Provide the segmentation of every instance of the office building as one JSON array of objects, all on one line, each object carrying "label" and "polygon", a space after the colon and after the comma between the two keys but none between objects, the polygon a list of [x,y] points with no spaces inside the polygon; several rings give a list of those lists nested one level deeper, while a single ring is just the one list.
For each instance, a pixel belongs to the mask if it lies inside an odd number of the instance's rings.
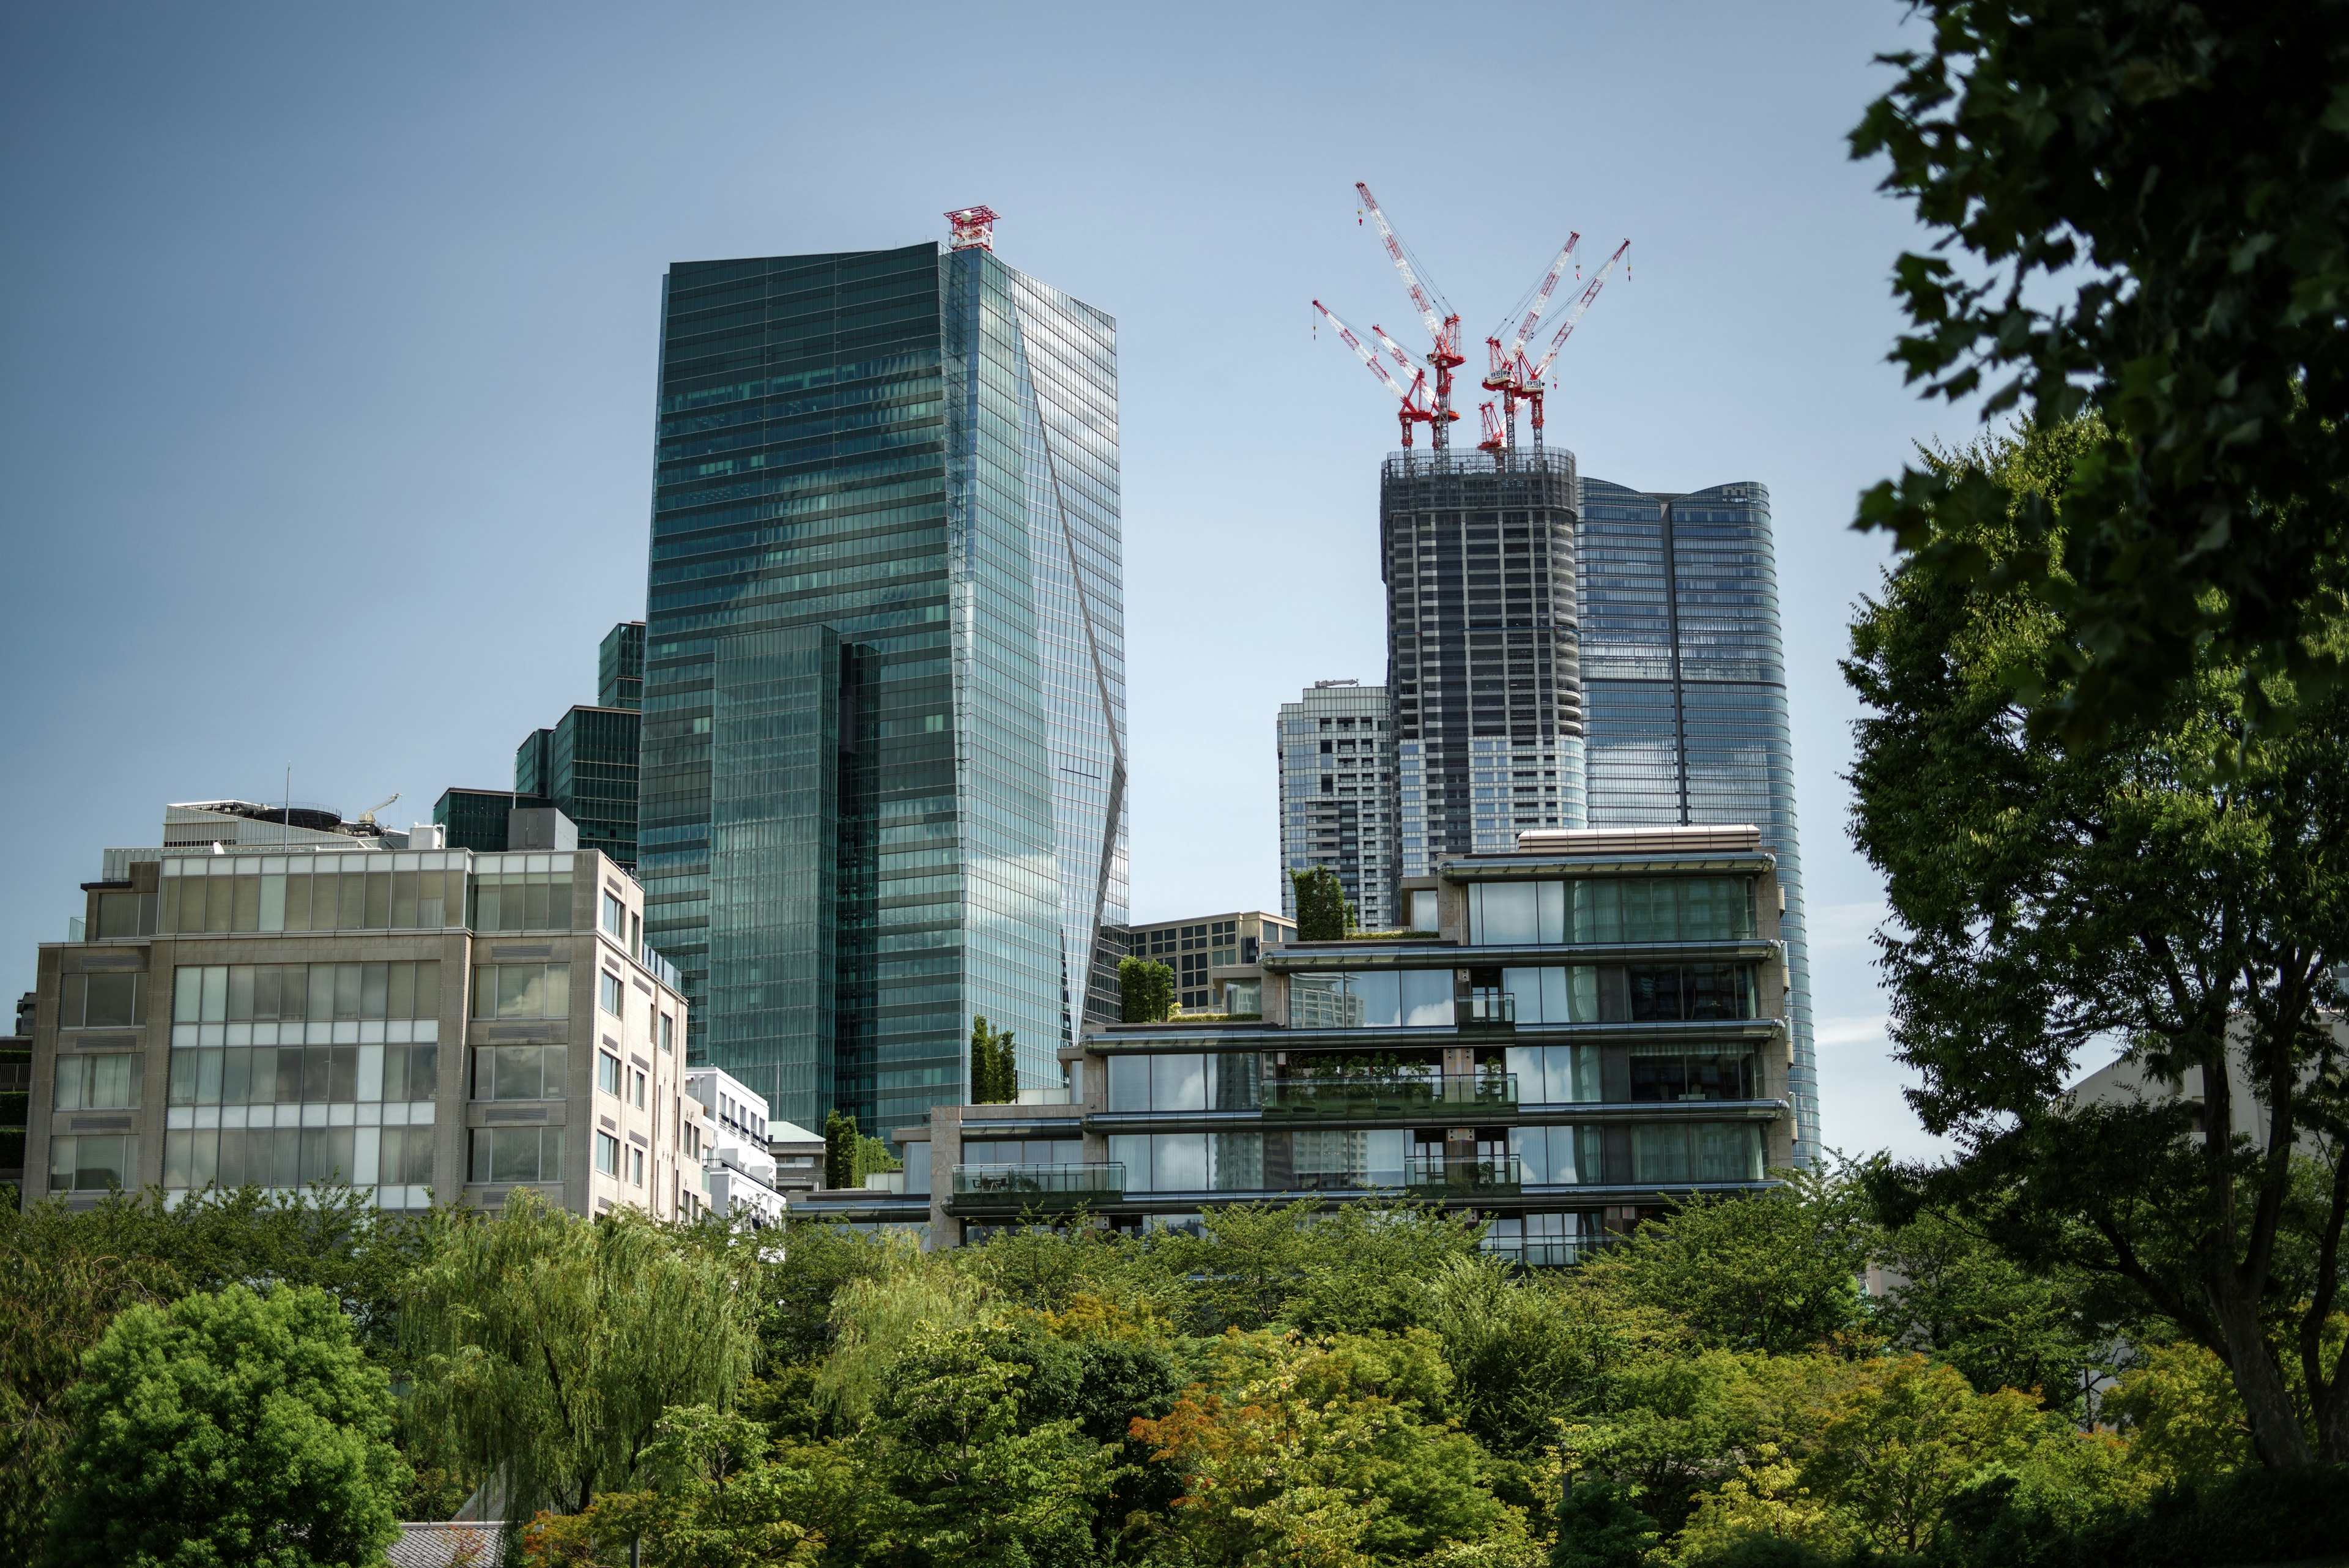
[{"label": "office building", "polygon": [[104,877],[86,885],[85,940],[40,947],[33,1021],[26,1196],[90,1203],[109,1189],[160,1186],[168,1198],[216,1184],[293,1189],[320,1180],[362,1188],[384,1209],[416,1209],[457,1198],[492,1209],[524,1186],[582,1215],[632,1205],[664,1219],[692,1219],[707,1207],[699,1158],[709,1128],[684,1084],[684,1001],[671,971],[641,944],[642,893],[627,873],[596,850],[488,854],[442,847],[428,828],[377,846],[354,836],[275,845],[195,844],[106,851]]},{"label": "office building", "polygon": [[1281,705],[1278,722],[1283,913],[1294,920],[1297,897],[1288,873],[1314,867],[1334,871],[1362,929],[1386,929],[1397,923],[1394,901],[1398,879],[1397,791],[1392,713],[1387,688],[1334,680],[1316,681],[1297,701]]},{"label": "office building", "polygon": [[1447,857],[1509,852],[1524,830],[1583,826],[1583,721],[1576,615],[1576,469],[1571,452],[1538,449],[1502,453],[1396,452],[1384,462],[1381,497],[1381,568],[1388,589],[1389,681],[1393,705],[1400,867],[1402,877],[1424,877]]},{"label": "office building", "polygon": [[640,860],[654,943],[678,962],[695,1002],[695,1063],[723,1068],[761,1095],[779,1118],[812,1127],[834,1107],[887,1126],[965,1097],[969,1021],[978,1013],[1017,1033],[1022,1083],[1058,1083],[1058,1046],[1116,1008],[1114,930],[1126,916],[1126,768],[1114,322],[971,244],[674,264],[665,280],[657,449],[647,612]]},{"label": "office building", "polygon": [[513,793],[557,808],[576,826],[582,845],[602,852],[624,867],[635,867],[641,725],[642,622],[616,625],[598,648],[598,702],[573,707],[553,726],[533,731],[516,749]]},{"label": "office building", "polygon": [[1127,942],[1131,955],[1164,963],[1175,973],[1177,1007],[1190,1012],[1260,1012],[1260,957],[1264,948],[1296,940],[1295,917],[1257,910],[1244,910],[1212,916],[1137,925],[1128,928]]},{"label": "office building", "polygon": [[445,790],[435,805],[431,823],[442,830],[442,843],[448,847],[495,853],[509,848],[510,818],[515,811],[547,807],[548,803],[540,797],[510,790],[471,789],[453,786]]},{"label": "office building", "polygon": [[864,1193],[838,1211],[867,1224],[925,1228],[933,1247],[978,1240],[1026,1216],[1081,1210],[1115,1228],[1193,1224],[1204,1211],[1234,1204],[1413,1197],[1488,1219],[1487,1249],[1526,1264],[1566,1264],[1687,1196],[1759,1191],[1791,1157],[1793,1137],[1775,860],[1751,826],[1529,832],[1512,853],[1453,858],[1404,889],[1433,919],[1434,937],[1286,944],[1263,950],[1264,1010],[1257,1021],[1097,1025],[1071,1051],[1071,1102],[949,1107],[895,1134],[907,1151],[905,1194]]},{"label": "office building", "polygon": [[1759,483],[1729,483],[1687,493],[1640,493],[1604,481],[1584,479],[1580,524],[1581,657],[1586,707],[1588,814],[1592,826],[1754,824],[1775,856],[1784,898],[1797,1161],[1806,1164],[1820,1154],[1820,1127],[1789,717],[1768,493]]},{"label": "office building", "polygon": [[640,711],[645,635],[643,621],[620,623],[609,632],[599,646],[597,707],[634,711]]}]

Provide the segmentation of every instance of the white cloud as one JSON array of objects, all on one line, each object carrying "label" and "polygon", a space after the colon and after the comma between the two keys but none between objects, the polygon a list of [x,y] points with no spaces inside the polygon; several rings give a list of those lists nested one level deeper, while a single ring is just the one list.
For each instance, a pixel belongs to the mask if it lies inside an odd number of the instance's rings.
[{"label": "white cloud", "polygon": [[1889,916],[1889,905],[1880,899],[1859,902],[1816,906],[1806,911],[1808,942],[1814,953],[1846,949],[1870,949],[1873,933]]},{"label": "white cloud", "polygon": [[1865,1044],[1884,1047],[1888,1045],[1888,1015],[1878,1014],[1832,1017],[1814,1023],[1814,1039],[1816,1045],[1823,1047]]}]

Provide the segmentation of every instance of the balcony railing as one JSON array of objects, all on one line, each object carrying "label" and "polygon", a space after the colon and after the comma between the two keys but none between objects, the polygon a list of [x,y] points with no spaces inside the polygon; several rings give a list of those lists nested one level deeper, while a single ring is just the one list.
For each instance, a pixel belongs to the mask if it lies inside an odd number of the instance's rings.
[{"label": "balcony railing", "polygon": [[1408,1194],[1434,1198],[1516,1194],[1522,1189],[1520,1159],[1515,1156],[1475,1158],[1415,1157],[1406,1159],[1403,1186]]},{"label": "balcony railing", "polygon": [[1516,999],[1513,994],[1497,988],[1479,988],[1471,991],[1461,1005],[1460,1021],[1462,1026],[1514,1028]]},{"label": "balcony railing", "polygon": [[1123,1191],[1124,1166],[1119,1162],[1078,1164],[958,1164],[953,1168],[950,1203],[955,1212],[1015,1214],[1024,1211],[1056,1212],[1119,1200]]},{"label": "balcony railing", "polygon": [[1314,1077],[1268,1080],[1262,1085],[1261,1106],[1266,1119],[1352,1121],[1430,1113],[1456,1106],[1463,1111],[1506,1111],[1517,1105],[1516,1078],[1513,1074]]}]

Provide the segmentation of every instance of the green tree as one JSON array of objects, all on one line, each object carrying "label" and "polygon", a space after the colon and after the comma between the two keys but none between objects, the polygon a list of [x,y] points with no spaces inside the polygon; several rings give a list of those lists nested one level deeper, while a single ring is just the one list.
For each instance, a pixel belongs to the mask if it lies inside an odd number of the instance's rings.
[{"label": "green tree", "polygon": [[1171,1017],[1175,1004],[1174,971],[1163,962],[1130,956],[1120,960],[1118,973],[1123,1023],[1161,1023]]},{"label": "green tree", "polygon": [[827,1112],[823,1128],[824,1143],[824,1187],[833,1189],[852,1189],[862,1185],[862,1173],[857,1170],[858,1140],[860,1137],[856,1116],[835,1110]]},{"label": "green tree", "polygon": [[[2349,1104],[2321,1007],[2338,1004],[2334,971],[2349,952],[2349,713],[2340,692],[2297,699],[2278,678],[2267,689],[2298,713],[2289,731],[2261,735],[2246,718],[2245,671],[2207,646],[2192,680],[2156,719],[2118,725],[2105,744],[2077,747],[2028,727],[2019,691],[2072,680],[2058,647],[2084,634],[2025,590],[2000,581],[1994,566],[2023,546],[2004,519],[1951,511],[1930,524],[1953,551],[1912,556],[1861,609],[1845,673],[1866,703],[1853,777],[1855,841],[1885,876],[1896,926],[1879,938],[1896,1054],[1923,1079],[1909,1097],[1928,1128],[1957,1139],[1962,1156],[1938,1169],[1886,1170],[1873,1185],[1889,1220],[1902,1223],[1921,1207],[1956,1213],[2033,1272],[2065,1267],[2119,1282],[2228,1363],[2241,1392],[2260,1455],[2271,1467],[2304,1462],[2311,1446],[2275,1352],[2276,1338],[2295,1354],[2322,1454],[2349,1459],[2349,1390],[2321,1330],[2339,1303],[2343,1220],[2349,1217]],[[2083,426],[1985,442],[1943,464],[1994,475],[2003,491],[2054,495],[2078,462]],[[2119,1039],[2157,1084],[2197,1080],[2197,1101],[2157,1093],[2136,1104],[2077,1106],[2065,1092],[2088,1054]],[[2234,1131],[2246,1089],[2261,1123],[2264,1152]]]},{"label": "green tree", "polygon": [[647,1568],[807,1568],[817,1562],[823,1541],[797,1521],[812,1476],[774,1460],[768,1433],[745,1417],[695,1406],[667,1410],[642,1459],[653,1484],[642,1491],[599,1494],[588,1510],[573,1516],[542,1516],[526,1537],[525,1561],[546,1566],[590,1560],[614,1563],[640,1560]]},{"label": "green tree", "polygon": [[2103,415],[2056,508],[1987,472],[1916,466],[1862,498],[1861,525],[1892,528],[1902,547],[1945,566],[1972,568],[1981,559],[1936,523],[1953,504],[1995,517],[2013,510],[2014,544],[1995,570],[2067,620],[2058,679],[2024,689],[2033,718],[2083,742],[2129,721],[2151,721],[2220,660],[2258,719],[2268,673],[2337,675],[2342,648],[2323,629],[2333,566],[2349,537],[2349,452],[2337,434],[2349,415],[2349,9],[2302,0],[1921,0],[1932,47],[1887,57],[1901,76],[1851,134],[1854,157],[1889,159],[1885,187],[1911,200],[1940,250],[1965,253],[1964,267],[1940,254],[1901,255],[1894,286],[1912,325],[1892,357],[1933,393],[1967,400],[1988,389],[1985,417],[2017,409],[2051,429],[2088,407]]},{"label": "green tree", "polygon": [[1650,1561],[1649,1551],[1659,1535],[1654,1523],[1630,1501],[1622,1487],[1599,1480],[1578,1480],[1567,1489],[1557,1511],[1558,1534],[1550,1557],[1551,1568],[1637,1568]]},{"label": "green tree", "polygon": [[1884,1238],[1876,1259],[1901,1282],[1875,1309],[1875,1326],[1894,1346],[1918,1350],[1954,1366],[1978,1389],[2013,1388],[2037,1392],[2048,1407],[2086,1416],[2086,1394],[2108,1366],[2116,1325],[2095,1282],[2059,1264],[2042,1271],[2026,1269],[1967,1224],[1947,1214],[1926,1212]]},{"label": "green tree", "polygon": [[401,1324],[416,1355],[417,1379],[409,1413],[419,1447],[482,1472],[502,1471],[513,1520],[545,1507],[574,1513],[588,1506],[595,1491],[628,1490],[671,1405],[728,1404],[750,1366],[754,1304],[737,1262],[625,1208],[591,1221],[569,1216],[527,1189],[517,1189],[500,1214],[450,1227],[411,1281]]},{"label": "green tree", "polygon": [[1299,940],[1304,941],[1341,940],[1354,929],[1355,916],[1337,873],[1325,867],[1290,870],[1289,876],[1296,893]]},{"label": "green tree", "polygon": [[1669,1312],[1686,1323],[1702,1344],[1733,1349],[1791,1354],[1864,1326],[1868,1310],[1857,1282],[1878,1237],[1862,1192],[1846,1172],[1789,1173],[1785,1185],[1751,1197],[1695,1198],[1661,1220],[1646,1221],[1619,1247],[1610,1248],[1578,1270],[1575,1283],[1625,1303]]},{"label": "green tree", "polygon": [[992,1030],[984,1015],[974,1017],[970,1040],[970,1092],[973,1104],[1011,1103],[1017,1099],[1019,1086],[1013,1032]]},{"label": "green tree", "polygon": [[373,1567],[398,1532],[397,1505],[408,1484],[406,1467],[389,1441],[394,1412],[386,1373],[367,1362],[335,1303],[316,1288],[279,1288],[264,1297],[233,1285],[220,1293],[188,1295],[165,1307],[137,1303],[124,1310],[87,1357],[87,1374],[72,1397],[76,1423],[50,1523],[47,1562],[59,1568],[145,1568],[205,1563],[259,1563],[273,1568]]}]

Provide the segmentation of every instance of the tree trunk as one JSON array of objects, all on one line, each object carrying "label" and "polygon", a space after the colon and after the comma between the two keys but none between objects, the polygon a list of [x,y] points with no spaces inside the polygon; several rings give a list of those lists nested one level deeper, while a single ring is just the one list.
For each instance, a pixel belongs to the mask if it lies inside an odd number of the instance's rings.
[{"label": "tree trunk", "polygon": [[2305,1431],[2292,1401],[2253,1303],[2229,1281],[2214,1283],[2210,1291],[2211,1312],[2224,1340],[2223,1353],[2246,1410],[2253,1446],[2261,1462],[2271,1470],[2307,1464],[2311,1457]]}]

